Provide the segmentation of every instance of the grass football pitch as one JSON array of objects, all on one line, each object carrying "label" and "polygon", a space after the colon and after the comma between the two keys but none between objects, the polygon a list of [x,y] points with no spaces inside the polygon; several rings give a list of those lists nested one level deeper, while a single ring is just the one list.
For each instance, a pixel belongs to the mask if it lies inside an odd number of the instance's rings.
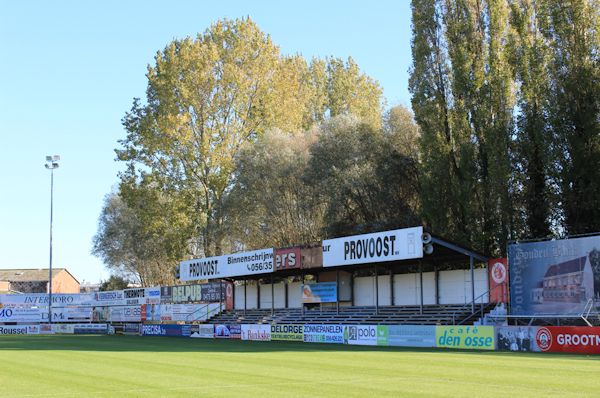
[{"label": "grass football pitch", "polygon": [[0,397],[195,397],[434,397],[545,397],[600,396],[600,358],[573,355],[461,351],[325,345],[279,342],[253,342],[229,340],[125,336],[1,336],[0,341]]}]

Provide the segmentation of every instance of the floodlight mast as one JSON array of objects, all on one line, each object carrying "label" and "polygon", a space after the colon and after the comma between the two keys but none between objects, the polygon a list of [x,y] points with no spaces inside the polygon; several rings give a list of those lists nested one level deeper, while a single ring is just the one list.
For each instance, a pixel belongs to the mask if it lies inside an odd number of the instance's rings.
[{"label": "floodlight mast", "polygon": [[50,207],[50,222],[49,265],[48,297],[48,323],[51,324],[52,322],[52,258],[53,251],[52,244],[53,220],[53,173],[55,168],[56,170],[59,166],[60,157],[58,154],[53,156],[46,156],[46,162],[45,167],[50,170],[51,174]]}]

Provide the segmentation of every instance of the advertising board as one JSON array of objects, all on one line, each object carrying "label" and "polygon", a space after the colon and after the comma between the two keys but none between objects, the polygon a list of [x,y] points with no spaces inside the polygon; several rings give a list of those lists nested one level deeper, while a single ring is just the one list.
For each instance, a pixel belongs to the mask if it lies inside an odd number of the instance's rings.
[{"label": "advertising board", "polygon": [[73,334],[108,334],[108,324],[73,324]]},{"label": "advertising board", "polygon": [[157,304],[160,304],[160,287],[151,287],[149,288],[139,288],[125,289],[123,292],[124,298],[127,305]]},{"label": "advertising board", "polygon": [[271,341],[304,341],[304,326],[295,324],[272,324],[271,327]]},{"label": "advertising board", "polygon": [[281,271],[289,269],[297,269],[302,267],[302,262],[301,247],[292,247],[288,248],[276,249],[274,251],[274,255],[275,271]]},{"label": "advertising board", "polygon": [[345,328],[344,337],[345,343],[352,345],[378,345],[378,326],[374,325],[346,325]]},{"label": "advertising board", "polygon": [[241,339],[241,325],[235,324],[214,324],[214,334],[215,338]]},{"label": "advertising board", "polygon": [[180,337],[190,337],[191,333],[191,325],[185,325],[163,324],[145,324],[141,326],[141,334],[145,336],[157,336]]},{"label": "advertising board", "polygon": [[95,297],[96,305],[101,306],[107,306],[126,305],[126,302],[123,290],[119,290],[115,291],[110,291],[96,292]]},{"label": "advertising board", "polygon": [[142,314],[140,305],[135,306],[122,306],[110,307],[110,322],[141,322]]},{"label": "advertising board", "polygon": [[[39,306],[48,306],[49,299],[48,294],[44,293],[30,294],[0,294],[0,304],[5,305]],[[95,295],[92,293],[88,294],[52,294],[52,306],[93,305],[95,302]]]},{"label": "advertising board", "polygon": [[410,347],[436,347],[436,326],[406,325],[391,325],[386,327],[387,329],[387,345],[391,346]]},{"label": "advertising board", "polygon": [[600,303],[599,297],[600,293],[600,235],[580,238],[526,243],[516,243],[508,245],[508,259],[510,266],[510,281],[511,315],[579,315],[584,309],[590,300],[593,300],[593,307],[598,308]]},{"label": "advertising board", "polygon": [[496,349],[504,351],[516,351],[529,352],[540,351],[540,349],[536,343],[536,336],[538,327],[520,326],[500,326],[495,328],[496,340]]},{"label": "advertising board", "polygon": [[208,279],[215,279],[238,276],[268,273],[273,272],[273,248],[225,255],[184,261],[180,263],[180,280],[185,281],[190,281]]},{"label": "advertising board", "polygon": [[494,326],[435,326],[436,338],[436,347],[443,348],[477,349],[480,350],[494,350],[495,346]]},{"label": "advertising board", "polygon": [[489,302],[496,303],[508,303],[508,264],[506,258],[500,258],[498,259],[490,259],[488,262],[488,281],[490,290],[489,295]]},{"label": "advertising board", "polygon": [[214,325],[212,324],[199,324],[197,325],[192,325],[191,328],[191,336],[189,337],[196,338],[214,338]]},{"label": "advertising board", "polygon": [[337,282],[322,282],[320,283],[316,283],[306,284],[302,285],[302,303],[316,303],[337,302]]},{"label": "advertising board", "polygon": [[507,326],[496,328],[497,350],[514,351],[555,352],[559,352],[583,354],[600,354],[600,327],[584,327],[534,326],[530,327],[524,326]]},{"label": "advertising board", "polygon": [[241,340],[262,341],[271,341],[271,326],[263,324],[241,324]]},{"label": "advertising board", "polygon": [[35,334],[39,334],[40,330],[38,325],[22,325],[16,326],[0,325],[0,335],[14,335]]},{"label": "advertising board", "polygon": [[304,342],[311,343],[329,343],[344,344],[344,326],[342,325],[307,324],[304,324]]},{"label": "advertising board", "polygon": [[[41,308],[27,308],[15,307],[13,308],[9,307],[0,308],[0,322],[40,322],[42,318]],[[48,316],[46,313],[46,320]]]},{"label": "advertising board", "polygon": [[323,241],[323,267],[329,267],[368,263],[392,261],[408,259],[423,258],[423,246],[422,241],[423,227],[409,228],[375,233],[351,236],[326,240]]}]

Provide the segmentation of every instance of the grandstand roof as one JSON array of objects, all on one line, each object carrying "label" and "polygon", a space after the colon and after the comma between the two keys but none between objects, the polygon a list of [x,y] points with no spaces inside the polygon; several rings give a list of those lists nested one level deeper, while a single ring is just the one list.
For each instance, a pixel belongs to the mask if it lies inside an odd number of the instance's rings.
[{"label": "grandstand roof", "polygon": [[[0,281],[17,282],[48,282],[49,268],[40,268],[38,269],[0,269]],[[57,276],[59,273],[64,272],[68,273],[73,279],[77,280],[67,269],[63,268],[53,268],[53,277]]]}]

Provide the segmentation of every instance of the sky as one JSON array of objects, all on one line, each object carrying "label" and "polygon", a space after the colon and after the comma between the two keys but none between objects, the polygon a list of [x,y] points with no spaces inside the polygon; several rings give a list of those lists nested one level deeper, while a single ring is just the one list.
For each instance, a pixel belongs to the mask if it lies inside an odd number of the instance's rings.
[{"label": "sky", "polygon": [[46,155],[61,155],[60,165],[54,176],[53,268],[66,268],[81,282],[97,282],[107,279],[110,274],[101,261],[90,253],[105,195],[115,187],[124,164],[116,161],[114,150],[125,136],[120,120],[130,108],[134,97],[144,97],[147,81],[145,76],[147,65],[153,64],[154,55],[174,39],[198,35],[220,18],[232,19],[250,16],[285,54],[301,54],[306,58],[332,56],[343,58],[353,57],[364,72],[378,81],[383,88],[388,107],[399,104],[409,106],[408,73],[410,65],[410,0],[382,1],[200,1],[16,1],[0,0],[0,144],[2,163],[0,167],[0,269],[19,268],[47,268],[49,263],[50,201],[50,172],[44,168]]}]

